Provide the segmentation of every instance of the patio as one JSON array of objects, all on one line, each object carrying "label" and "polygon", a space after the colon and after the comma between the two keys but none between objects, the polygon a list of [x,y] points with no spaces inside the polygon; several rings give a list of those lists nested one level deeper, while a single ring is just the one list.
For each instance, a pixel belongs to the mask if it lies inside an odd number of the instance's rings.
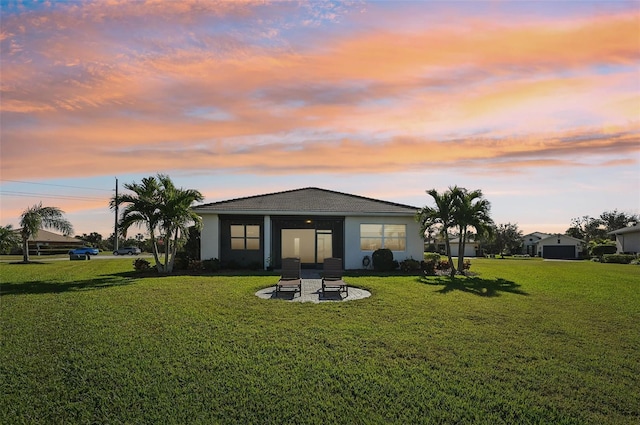
[{"label": "patio", "polygon": [[321,287],[322,281],[318,270],[303,270],[301,276],[303,280],[301,293],[290,291],[281,291],[277,294],[275,290],[275,285],[261,290],[255,293],[256,296],[263,299],[279,299],[294,302],[311,302],[315,303],[326,302],[331,302],[350,301],[367,298],[372,295],[370,292],[359,288],[349,286],[349,295],[335,291],[326,291],[323,296]]}]

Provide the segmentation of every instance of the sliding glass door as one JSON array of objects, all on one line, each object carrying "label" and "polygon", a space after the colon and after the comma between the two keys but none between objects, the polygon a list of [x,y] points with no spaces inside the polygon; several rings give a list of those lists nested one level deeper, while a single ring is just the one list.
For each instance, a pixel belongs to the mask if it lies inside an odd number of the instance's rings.
[{"label": "sliding glass door", "polygon": [[282,253],[281,258],[295,257],[300,259],[302,264],[311,265],[322,264],[325,258],[329,258],[333,256],[333,236],[331,230],[301,229],[281,229]]}]

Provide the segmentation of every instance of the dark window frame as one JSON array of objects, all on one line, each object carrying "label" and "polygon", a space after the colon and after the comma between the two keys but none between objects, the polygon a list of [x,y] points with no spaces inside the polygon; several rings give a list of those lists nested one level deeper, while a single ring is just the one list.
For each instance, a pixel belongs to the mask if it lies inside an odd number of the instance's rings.
[{"label": "dark window frame", "polygon": [[[230,224],[230,249],[233,251],[259,251],[261,246],[261,232],[260,225],[254,224]],[[234,232],[234,227],[238,228],[242,228],[242,236],[233,236]],[[249,232],[246,229],[250,227],[255,227],[256,229],[249,236]],[[234,247],[234,241],[241,242],[242,247]],[[250,247],[250,242],[257,242],[257,246]]]}]

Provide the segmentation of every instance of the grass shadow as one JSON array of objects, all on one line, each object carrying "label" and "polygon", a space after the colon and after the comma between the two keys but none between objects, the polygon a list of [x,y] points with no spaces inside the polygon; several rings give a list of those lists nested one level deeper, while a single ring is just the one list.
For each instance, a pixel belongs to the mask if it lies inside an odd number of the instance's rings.
[{"label": "grass shadow", "polygon": [[60,283],[40,280],[17,283],[2,283],[0,286],[0,296],[11,295],[42,294],[53,293],[60,293],[69,291],[82,290],[104,289],[110,287],[128,285],[135,282],[136,273],[125,272],[98,276],[94,278],[71,282]]},{"label": "grass shadow", "polygon": [[43,265],[47,264],[46,262],[38,261],[33,261],[25,262],[21,260],[22,261],[18,261],[10,262],[7,264],[14,265]]},{"label": "grass shadow", "polygon": [[520,284],[500,278],[494,279],[484,279],[477,277],[459,277],[436,276],[432,277],[421,277],[417,279],[420,283],[437,286],[444,286],[436,292],[446,294],[455,291],[465,292],[484,297],[496,297],[501,295],[501,293],[507,293],[528,296],[528,293],[520,289]]}]

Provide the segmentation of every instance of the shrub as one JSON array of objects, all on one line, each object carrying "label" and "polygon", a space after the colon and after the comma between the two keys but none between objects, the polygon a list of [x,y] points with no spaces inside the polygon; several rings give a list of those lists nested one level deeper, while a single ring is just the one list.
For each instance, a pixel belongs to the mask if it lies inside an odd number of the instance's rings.
[{"label": "shrub", "polygon": [[421,269],[421,265],[419,261],[412,259],[404,259],[400,264],[400,269],[404,272],[408,273],[409,272],[413,272],[417,271]]},{"label": "shrub", "polygon": [[448,259],[444,259],[437,262],[436,267],[437,270],[448,270],[452,267],[451,266],[449,263]]},{"label": "shrub", "polygon": [[216,258],[206,260],[202,261],[202,264],[205,271],[212,272],[216,272],[220,270],[220,261]]},{"label": "shrub", "polygon": [[469,270],[471,267],[471,261],[469,259],[465,259],[463,263],[463,269],[465,270]]},{"label": "shrub", "polygon": [[610,254],[608,255],[604,255],[603,258],[603,262],[605,263],[609,263],[628,264],[632,261],[636,259],[635,255],[629,254]]},{"label": "shrub", "polygon": [[183,251],[179,251],[181,252],[177,252],[174,261],[174,270],[187,270],[189,267],[189,259],[187,253]]},{"label": "shrub", "polygon": [[434,260],[435,262],[439,262],[441,257],[442,256],[438,253],[434,252],[425,252],[424,255],[424,260],[426,261],[430,260]]},{"label": "shrub", "polygon": [[618,248],[614,245],[606,244],[598,244],[600,245],[596,245],[591,248],[591,253],[593,256],[602,257],[603,255],[610,254],[615,254]]},{"label": "shrub", "polygon": [[434,259],[425,259],[427,260],[421,262],[421,268],[424,273],[424,275],[431,276],[437,275],[436,274],[436,266],[439,260],[437,261]]},{"label": "shrub", "polygon": [[393,254],[391,250],[387,249],[379,249],[373,252],[372,257],[373,267],[375,271],[382,271],[380,272],[391,271],[396,268],[394,264]]},{"label": "shrub", "polygon": [[136,271],[144,271],[149,270],[151,266],[149,262],[145,259],[141,258],[136,258],[133,262],[133,266]]},{"label": "shrub", "polygon": [[190,271],[199,271],[203,270],[203,262],[199,260],[190,260],[187,268]]}]

